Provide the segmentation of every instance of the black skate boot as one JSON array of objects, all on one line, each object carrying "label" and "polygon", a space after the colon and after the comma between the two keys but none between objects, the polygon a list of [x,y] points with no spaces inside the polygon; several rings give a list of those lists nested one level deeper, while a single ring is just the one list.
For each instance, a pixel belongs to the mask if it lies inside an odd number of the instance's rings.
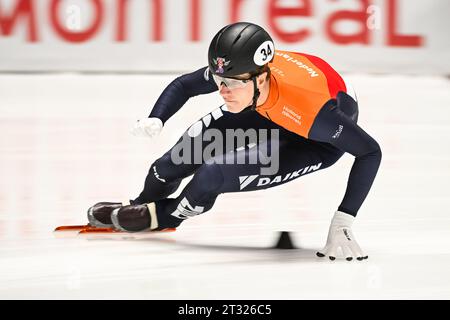
[{"label": "black skate boot", "polygon": [[120,231],[130,232],[149,231],[159,231],[158,220],[156,214],[156,207],[154,202],[146,204],[121,206],[117,208],[112,211],[111,218],[114,228]]},{"label": "black skate boot", "polygon": [[130,204],[129,202],[118,203],[108,202],[100,202],[89,208],[87,213],[89,224],[90,226],[100,228],[112,228],[113,224],[111,220],[111,214],[113,210],[121,207]]}]

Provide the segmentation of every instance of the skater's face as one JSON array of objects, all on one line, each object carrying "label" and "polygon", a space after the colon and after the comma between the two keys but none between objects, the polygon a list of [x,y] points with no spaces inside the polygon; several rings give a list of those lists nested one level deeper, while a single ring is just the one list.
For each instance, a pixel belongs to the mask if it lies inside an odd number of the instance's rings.
[{"label": "skater's face", "polygon": [[[253,82],[251,79],[250,74],[245,74],[234,77],[232,80],[237,80],[241,83],[232,83],[228,87],[225,81],[219,83],[220,79],[215,79],[218,85],[220,94],[224,100],[227,106],[229,111],[233,113],[239,113],[248,106],[252,104],[253,97],[254,93]],[[264,84],[267,82],[266,79],[267,73],[265,72],[256,77],[258,87],[260,91],[265,88]]]}]

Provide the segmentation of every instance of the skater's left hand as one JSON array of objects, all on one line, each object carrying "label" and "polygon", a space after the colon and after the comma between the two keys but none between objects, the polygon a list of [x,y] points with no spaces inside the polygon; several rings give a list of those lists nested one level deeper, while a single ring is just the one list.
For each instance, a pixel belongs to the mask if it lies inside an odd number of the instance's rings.
[{"label": "skater's left hand", "polygon": [[349,214],[338,211],[336,211],[330,226],[326,246],[321,251],[317,252],[317,256],[322,258],[323,257],[328,256],[330,260],[335,260],[339,247],[341,249],[347,261],[351,261],[355,257],[359,262],[369,257],[364,255],[354,236],[351,228],[353,221],[355,218]]},{"label": "skater's left hand", "polygon": [[134,136],[141,137],[148,137],[153,138],[157,136],[161,131],[163,127],[163,125],[162,121],[158,118],[154,117],[152,117],[143,119],[137,121],[134,126],[130,131]]}]

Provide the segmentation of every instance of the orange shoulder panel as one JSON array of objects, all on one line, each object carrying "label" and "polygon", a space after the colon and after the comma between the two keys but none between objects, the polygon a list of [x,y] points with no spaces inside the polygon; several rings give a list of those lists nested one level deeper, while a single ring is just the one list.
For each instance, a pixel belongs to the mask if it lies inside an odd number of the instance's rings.
[{"label": "orange shoulder panel", "polygon": [[345,85],[338,73],[322,60],[317,58],[315,65],[312,55],[309,60],[306,55],[290,52],[277,50],[273,62],[269,64],[272,73],[269,96],[266,102],[262,105],[257,107],[257,111],[262,115],[288,130],[296,133],[304,137],[308,137],[308,133],[313,123],[316,116],[322,107],[330,98],[334,98],[339,90],[345,91]]}]

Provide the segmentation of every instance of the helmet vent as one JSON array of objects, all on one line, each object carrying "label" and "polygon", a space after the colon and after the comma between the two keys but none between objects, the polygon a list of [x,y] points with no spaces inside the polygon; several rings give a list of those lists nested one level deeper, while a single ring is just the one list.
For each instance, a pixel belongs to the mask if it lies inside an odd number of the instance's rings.
[{"label": "helmet vent", "polygon": [[241,34],[239,34],[233,42],[232,45],[233,45],[237,42],[239,42],[237,41],[241,38]]}]

